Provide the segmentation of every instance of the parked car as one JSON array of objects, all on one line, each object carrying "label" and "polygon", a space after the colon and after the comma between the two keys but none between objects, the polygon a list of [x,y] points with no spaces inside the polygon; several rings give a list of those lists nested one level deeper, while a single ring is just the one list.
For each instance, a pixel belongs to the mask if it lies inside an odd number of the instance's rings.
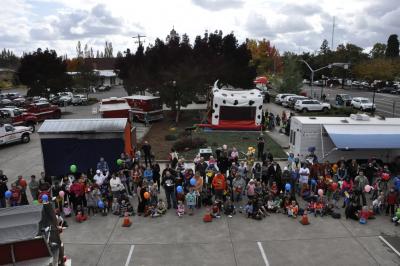
[{"label": "parked car", "polygon": [[38,119],[39,122],[48,119],[57,119],[61,118],[61,110],[58,106],[52,105],[49,103],[38,103],[34,104],[30,104],[27,108],[27,111],[36,115]]},{"label": "parked car", "polygon": [[293,96],[295,97],[291,97],[288,103],[288,107],[291,109],[294,109],[295,103],[296,105],[297,100],[309,99],[308,97],[304,96]]},{"label": "parked car", "polygon": [[7,98],[4,98],[0,100],[0,107],[5,107],[3,106],[11,105],[13,104],[12,100],[11,100]]},{"label": "parked car", "polygon": [[275,103],[281,105],[282,105],[282,103],[285,97],[290,96],[295,96],[295,94],[286,93],[284,94],[278,94],[275,98]]},{"label": "parked car", "polygon": [[16,142],[27,143],[31,140],[30,139],[31,129],[27,127],[22,126],[18,126],[14,127],[13,125],[9,124],[0,124],[0,145],[2,145]]},{"label": "parked car", "polygon": [[391,92],[391,94],[400,94],[400,88],[395,88],[397,89],[393,89]]},{"label": "parked car", "polygon": [[297,97],[300,95],[287,95],[289,96],[282,97],[282,101],[281,102],[282,106],[287,107],[288,107],[290,99],[293,97]]},{"label": "parked car", "polygon": [[7,123],[11,124],[15,126],[20,126],[22,125],[30,128],[33,133],[35,130],[35,126],[37,123],[37,116],[31,113],[24,112],[24,110],[17,108],[1,108],[0,111],[0,123],[4,123],[3,124]]},{"label": "parked car", "polygon": [[324,82],[321,80],[317,80],[313,82],[313,85],[318,86],[323,86]]},{"label": "parked car", "polygon": [[394,88],[392,87],[383,87],[381,88],[376,90],[377,93],[391,93]]},{"label": "parked car", "polygon": [[310,99],[302,99],[296,101],[294,108],[297,111],[307,112],[310,111],[326,111],[330,109],[331,109],[331,105],[328,103],[322,103],[316,100]]},{"label": "parked car", "polygon": [[79,95],[74,95],[71,102],[74,105],[82,105],[87,104],[88,100],[86,96],[81,94],[77,94]]},{"label": "parked car", "polygon": [[107,91],[108,91],[112,88],[109,86],[99,86],[95,89],[98,91],[104,91],[102,92]]},{"label": "parked car", "polygon": [[337,94],[335,100],[336,100],[336,104],[339,105],[347,106],[351,106],[351,102],[352,98],[350,95],[346,94]]},{"label": "parked car", "polygon": [[197,103],[206,103],[207,101],[207,96],[205,94],[201,94],[197,93],[195,96],[194,102]]},{"label": "parked car", "polygon": [[356,97],[352,99],[351,106],[354,108],[359,109],[362,111],[369,111],[367,110],[373,111],[376,109],[376,105],[371,102],[368,98],[360,97]]}]

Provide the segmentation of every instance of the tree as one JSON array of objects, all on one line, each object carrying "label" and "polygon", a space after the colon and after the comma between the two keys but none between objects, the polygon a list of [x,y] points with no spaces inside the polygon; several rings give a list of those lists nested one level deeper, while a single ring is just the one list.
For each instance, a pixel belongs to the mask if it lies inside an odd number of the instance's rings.
[{"label": "tree", "polygon": [[282,80],[279,86],[279,91],[283,93],[291,93],[298,94],[300,91],[301,86],[302,88],[302,78],[300,70],[299,63],[295,55],[291,53],[286,52],[284,55],[284,62],[283,69]]},{"label": "tree", "polygon": [[373,47],[370,52],[370,57],[373,59],[381,58],[385,57],[385,52],[387,47],[386,44],[382,43],[375,43]]},{"label": "tree", "polygon": [[100,58],[100,53],[98,49],[96,53],[96,58]]},{"label": "tree", "polygon": [[391,35],[390,35],[387,42],[387,46],[385,54],[387,58],[394,58],[399,57],[399,43],[398,36],[397,34],[393,34]]},{"label": "tree", "polygon": [[329,44],[327,40],[325,39],[324,39],[321,45],[320,49],[319,54],[326,55],[330,53],[331,51],[329,47]]},{"label": "tree", "polygon": [[84,49],[84,58],[90,58],[90,51],[87,44],[85,44]]},{"label": "tree", "polygon": [[77,57],[80,58],[78,57],[83,57],[84,54],[81,47],[81,43],[79,40],[76,47]]},{"label": "tree", "polygon": [[18,67],[19,63],[19,59],[13,52],[9,50],[3,49],[0,54],[0,67],[7,68],[15,69]]},{"label": "tree", "polygon": [[116,57],[118,58],[122,58],[123,56],[124,55],[120,52],[122,51],[118,51]]},{"label": "tree", "polygon": [[111,42],[107,42],[106,40],[105,44],[104,53],[104,58],[112,58],[113,56],[113,49],[112,44]]},{"label": "tree", "polygon": [[57,53],[53,50],[49,50],[47,49],[43,51],[39,48],[36,52],[25,54],[21,59],[21,63],[18,70],[18,76],[22,84],[26,85],[30,88],[28,92],[28,96],[41,95],[48,95],[48,88],[53,93],[60,91],[69,86],[71,81],[69,76],[66,74],[67,66],[66,62],[62,60],[62,58],[57,56]]},{"label": "tree", "polygon": [[90,88],[98,83],[99,77],[98,73],[94,71],[93,66],[91,62],[91,60],[86,60],[82,58],[78,58],[79,59],[76,59],[77,63],[76,70],[79,74],[77,76],[74,80],[74,84],[76,87],[84,89],[86,92],[87,96],[87,98],[90,91]]},{"label": "tree", "polygon": [[257,71],[257,75],[261,76],[262,75],[267,75],[273,73],[280,73],[282,70],[283,63],[278,51],[275,47],[271,45],[270,41],[264,39],[260,41],[254,40],[247,40],[247,48],[251,51],[252,59],[250,62],[251,65],[255,67]]},{"label": "tree", "polygon": [[398,72],[400,63],[398,61],[394,61],[388,60],[384,58],[379,58],[369,61],[361,62],[355,66],[353,71],[355,72],[356,76],[361,78],[370,82],[377,80],[392,81],[395,77]]}]

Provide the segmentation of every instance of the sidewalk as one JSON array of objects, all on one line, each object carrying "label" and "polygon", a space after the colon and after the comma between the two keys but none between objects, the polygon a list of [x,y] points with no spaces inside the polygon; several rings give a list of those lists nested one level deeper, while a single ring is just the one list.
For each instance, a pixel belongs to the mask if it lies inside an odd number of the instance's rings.
[{"label": "sidewalk", "polygon": [[[270,131],[265,131],[266,135],[267,134],[275,141],[285,150],[289,149],[289,137],[284,134],[280,133],[279,132],[280,127],[276,127],[274,130]],[[282,112],[285,111],[287,116],[291,115],[290,114],[290,110],[287,109],[274,103],[266,103],[268,104],[264,104],[264,111],[266,110],[271,113],[275,115],[279,114],[281,117]]]}]

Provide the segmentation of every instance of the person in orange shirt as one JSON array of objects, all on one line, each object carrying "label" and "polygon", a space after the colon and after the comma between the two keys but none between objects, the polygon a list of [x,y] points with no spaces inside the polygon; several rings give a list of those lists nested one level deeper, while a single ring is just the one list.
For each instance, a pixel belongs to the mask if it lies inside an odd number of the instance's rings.
[{"label": "person in orange shirt", "polygon": [[214,189],[215,197],[216,201],[218,199],[222,200],[224,191],[226,188],[226,180],[224,175],[219,171],[218,170],[217,175],[215,175],[212,181],[212,185]]}]

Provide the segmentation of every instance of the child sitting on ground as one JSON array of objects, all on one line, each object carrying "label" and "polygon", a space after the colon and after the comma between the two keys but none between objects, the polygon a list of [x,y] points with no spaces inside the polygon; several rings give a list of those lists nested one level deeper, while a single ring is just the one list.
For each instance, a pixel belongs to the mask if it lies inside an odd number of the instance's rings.
[{"label": "child sitting on ground", "polygon": [[291,204],[289,198],[290,197],[285,197],[283,202],[282,209],[283,207],[283,212],[284,214],[288,214],[288,208],[289,208]]},{"label": "child sitting on ground", "polygon": [[276,195],[277,197],[278,192],[278,188],[276,183],[277,182],[273,181],[271,186],[269,190],[270,194],[273,194],[271,195],[275,197]]},{"label": "child sitting on ground", "polygon": [[288,217],[298,218],[297,217],[297,213],[298,215],[299,208],[295,200],[292,200],[291,204],[288,208]]},{"label": "child sitting on ground", "polygon": [[64,204],[63,211],[65,217],[68,218],[66,217],[71,217],[72,210],[68,203],[69,202],[65,202]]},{"label": "child sitting on ground", "polygon": [[314,203],[314,214],[316,218],[318,214],[322,217],[324,216],[325,212],[325,207],[323,202],[321,199],[319,200],[318,201]]},{"label": "child sitting on ground", "polygon": [[157,213],[160,215],[164,215],[167,211],[167,209],[165,203],[162,199],[159,199],[157,206]]},{"label": "child sitting on ground", "polygon": [[252,201],[248,201],[244,208],[245,213],[247,217],[248,218],[252,217],[253,211],[253,206]]},{"label": "child sitting on ground", "polygon": [[181,200],[177,202],[179,203],[178,204],[176,212],[179,217],[182,217],[183,216],[185,212],[185,208],[184,205]]},{"label": "child sitting on ground", "polygon": [[274,201],[272,196],[269,196],[269,198],[267,202],[267,211],[272,212],[276,212],[277,210],[277,206],[275,206]]},{"label": "child sitting on ground", "polygon": [[79,223],[83,222],[87,220],[87,216],[85,215],[81,206],[79,204],[77,208],[77,213],[76,218],[75,216],[77,222]]},{"label": "child sitting on ground", "polygon": [[229,197],[228,196],[227,201],[224,207],[224,214],[228,216],[228,217],[232,217],[232,215],[236,214],[235,207],[233,203]]}]

